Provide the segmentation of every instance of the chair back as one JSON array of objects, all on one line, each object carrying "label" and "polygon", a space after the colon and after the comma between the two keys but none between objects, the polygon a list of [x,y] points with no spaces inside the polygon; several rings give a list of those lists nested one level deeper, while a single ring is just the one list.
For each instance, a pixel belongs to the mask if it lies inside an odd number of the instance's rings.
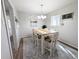
[{"label": "chair back", "polygon": [[52,41],[56,41],[58,38],[58,32],[54,32],[56,33],[45,34],[44,37],[45,41],[47,38],[49,42],[50,39]]}]

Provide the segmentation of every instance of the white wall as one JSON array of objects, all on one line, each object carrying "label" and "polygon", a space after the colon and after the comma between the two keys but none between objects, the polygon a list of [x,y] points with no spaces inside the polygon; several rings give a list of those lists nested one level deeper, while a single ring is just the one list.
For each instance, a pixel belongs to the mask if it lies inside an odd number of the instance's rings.
[{"label": "white wall", "polygon": [[43,21],[39,20],[35,17],[37,17],[37,15],[32,14],[34,15],[28,14],[23,12],[17,11],[18,16],[19,20],[20,30],[19,28],[20,34],[19,33],[20,37],[25,37],[32,36],[32,30],[33,26],[32,28],[30,21],[33,20],[37,20],[38,25],[37,23],[38,28],[39,28],[43,25]]},{"label": "white wall", "polygon": [[62,8],[56,10],[48,14],[48,19],[45,21],[48,26],[50,27],[51,23],[50,25],[51,21],[51,16],[57,15],[61,15],[69,13],[74,12],[74,14],[73,19],[67,19],[63,21],[64,25],[62,27],[62,25],[58,28],[59,30],[59,36],[61,39],[60,40],[66,43],[71,45],[72,46],[76,47],[77,49],[78,44],[78,40],[77,31],[78,33],[77,29],[78,23],[77,24],[78,19],[76,18],[78,18],[77,11],[78,10],[77,5],[77,1],[75,1],[75,2],[68,5]]}]

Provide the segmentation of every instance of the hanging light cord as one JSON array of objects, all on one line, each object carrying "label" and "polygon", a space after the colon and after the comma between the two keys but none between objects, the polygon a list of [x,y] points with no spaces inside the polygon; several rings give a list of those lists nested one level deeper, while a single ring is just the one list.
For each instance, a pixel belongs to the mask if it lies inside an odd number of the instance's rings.
[{"label": "hanging light cord", "polygon": [[41,20],[46,18],[47,17],[43,15],[43,7],[44,5],[43,0],[41,0],[41,5],[40,3],[41,11],[41,15],[37,17],[40,19],[41,19]]},{"label": "hanging light cord", "polygon": [[43,15],[43,4],[39,5],[41,6],[41,15]]}]

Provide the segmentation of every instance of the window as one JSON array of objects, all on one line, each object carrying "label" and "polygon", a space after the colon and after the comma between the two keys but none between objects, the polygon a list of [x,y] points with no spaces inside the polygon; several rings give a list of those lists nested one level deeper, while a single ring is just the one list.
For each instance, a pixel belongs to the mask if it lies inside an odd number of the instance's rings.
[{"label": "window", "polygon": [[30,21],[31,25],[31,27],[34,28],[32,29],[37,28],[37,21],[36,20],[34,21]]},{"label": "window", "polygon": [[51,26],[59,26],[60,24],[60,16],[58,15],[54,16],[51,16]]}]

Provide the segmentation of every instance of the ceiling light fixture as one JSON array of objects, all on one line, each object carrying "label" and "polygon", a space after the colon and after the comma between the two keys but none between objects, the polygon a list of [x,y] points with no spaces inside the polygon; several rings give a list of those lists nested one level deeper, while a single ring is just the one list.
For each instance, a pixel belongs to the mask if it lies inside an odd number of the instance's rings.
[{"label": "ceiling light fixture", "polygon": [[41,4],[40,7],[41,5],[41,15],[36,17],[38,17],[38,19],[42,19],[42,20],[47,18],[45,17],[47,16],[43,15],[43,6],[45,5]]}]

